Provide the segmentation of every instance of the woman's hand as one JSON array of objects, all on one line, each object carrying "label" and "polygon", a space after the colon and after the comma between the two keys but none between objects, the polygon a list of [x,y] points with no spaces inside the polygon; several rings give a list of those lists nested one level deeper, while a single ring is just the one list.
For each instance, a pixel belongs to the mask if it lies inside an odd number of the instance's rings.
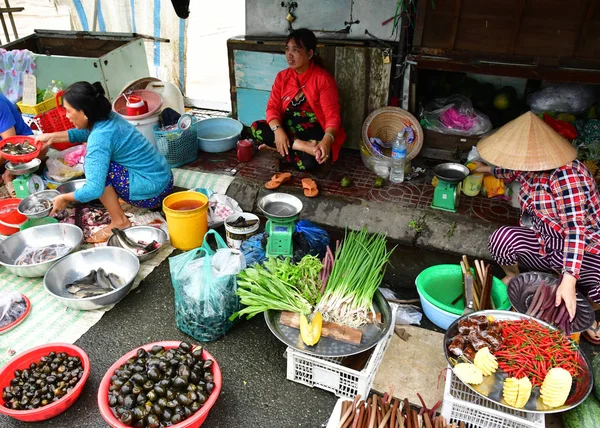
[{"label": "woman's hand", "polygon": [[73,193],[68,193],[70,194],[65,194],[56,196],[53,201],[53,208],[50,214],[50,215],[54,215],[56,213],[65,209],[66,209],[69,204],[69,203],[74,199],[69,197],[73,195]]},{"label": "woman's hand", "polygon": [[331,151],[332,141],[328,136],[325,136],[317,145],[314,150],[315,160],[320,164],[321,164],[327,161],[331,155]]},{"label": "woman's hand", "polygon": [[43,148],[48,147],[52,144],[56,142],[55,135],[54,133],[50,133],[46,134],[37,135],[34,140],[37,142],[41,142]]},{"label": "woman's hand", "polygon": [[277,150],[281,156],[286,156],[289,154],[289,150],[290,144],[289,139],[284,129],[280,127],[275,132],[275,141]]},{"label": "woman's hand", "polygon": [[473,173],[478,173],[491,174],[491,171],[492,167],[480,161],[475,160],[468,163],[473,164],[477,166],[470,172]]},{"label": "woman's hand", "polygon": [[570,322],[574,319],[576,312],[576,278],[571,275],[565,273],[556,293],[556,300],[555,305],[559,306],[563,301],[569,314]]}]

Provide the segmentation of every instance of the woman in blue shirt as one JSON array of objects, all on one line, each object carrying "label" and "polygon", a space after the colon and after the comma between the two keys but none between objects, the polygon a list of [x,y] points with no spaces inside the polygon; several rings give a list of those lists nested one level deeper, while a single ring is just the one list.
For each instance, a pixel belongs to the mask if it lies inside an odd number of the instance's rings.
[{"label": "woman in blue shirt", "polygon": [[132,225],[119,204],[119,198],[133,206],[145,208],[159,208],[164,198],[173,190],[173,176],[165,158],[136,128],[116,113],[112,112],[111,106],[100,83],[77,82],[70,86],[63,95],[63,103],[68,117],[73,123],[76,129],[56,133],[39,135],[37,139],[47,145],[60,141],[79,142],[87,142],[87,152],[84,166],[87,184],[74,192],[58,196],[54,200],[53,213],[65,209],[70,202],[76,201],[84,203],[99,198],[111,216],[111,224],[95,234],[88,242],[104,242],[110,237],[112,228],[125,228]]}]

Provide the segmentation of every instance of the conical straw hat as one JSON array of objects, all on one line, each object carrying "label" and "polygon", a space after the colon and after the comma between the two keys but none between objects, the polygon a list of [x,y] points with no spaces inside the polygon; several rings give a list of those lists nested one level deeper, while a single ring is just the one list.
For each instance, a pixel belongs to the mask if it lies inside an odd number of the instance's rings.
[{"label": "conical straw hat", "polygon": [[493,165],[513,170],[524,171],[541,171],[554,169],[567,164],[575,159],[577,155],[576,149],[572,145],[532,112],[527,112],[499,129],[493,134],[481,140],[477,146],[478,153],[485,161]]}]

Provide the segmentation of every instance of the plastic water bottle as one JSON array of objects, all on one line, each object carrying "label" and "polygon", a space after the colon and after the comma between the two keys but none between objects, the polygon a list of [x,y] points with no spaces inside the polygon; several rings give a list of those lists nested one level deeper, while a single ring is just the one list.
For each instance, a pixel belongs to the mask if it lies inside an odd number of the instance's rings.
[{"label": "plastic water bottle", "polygon": [[50,84],[47,87],[44,93],[44,98],[43,96],[44,101],[54,98],[55,95],[54,90],[55,87],[57,82],[54,80],[52,80]]},{"label": "plastic water bottle", "polygon": [[63,83],[62,81],[58,81],[54,86],[52,90],[53,95],[56,96],[57,93],[63,90]]},{"label": "plastic water bottle", "polygon": [[392,145],[392,162],[389,180],[394,183],[402,183],[404,180],[404,175],[405,161],[407,149],[406,143],[404,137],[404,132],[402,131],[398,133],[398,134]]}]

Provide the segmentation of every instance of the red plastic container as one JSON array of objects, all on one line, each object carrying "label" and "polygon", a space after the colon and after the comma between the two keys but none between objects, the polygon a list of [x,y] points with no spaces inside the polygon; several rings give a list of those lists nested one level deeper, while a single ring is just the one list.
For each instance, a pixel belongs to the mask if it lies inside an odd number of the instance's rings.
[{"label": "red plastic container", "polygon": [[66,116],[66,110],[62,105],[62,97],[65,91],[61,91],[56,94],[57,107],[39,115],[33,119],[43,133],[50,133],[68,130],[74,128],[73,124]]},{"label": "red plastic container", "polygon": [[18,198],[9,198],[0,200],[0,235],[9,236],[19,231],[22,224],[27,221],[27,217],[25,215],[18,213],[18,205],[22,200]]},{"label": "red plastic container", "polygon": [[237,144],[237,155],[239,160],[243,162],[248,162],[252,160],[254,148],[252,142],[248,140],[239,140]]},{"label": "red plastic container", "polygon": [[[2,334],[10,330],[11,330],[23,321],[31,311],[31,304],[29,299],[24,294],[20,294],[25,302],[26,306],[26,308],[22,315],[17,319],[11,323],[4,326],[5,327],[0,327],[0,334]],[[1,389],[0,391],[0,396],[1,394]]]},{"label": "red plastic container", "polygon": [[[129,359],[137,355],[137,349],[142,348],[149,352],[153,346],[158,345],[163,346],[165,349],[176,348],[182,343],[178,341],[163,341],[144,345],[136,348],[121,357],[108,369],[101,382],[98,392],[98,403],[101,415],[108,424],[114,428],[128,428],[128,426],[121,423],[114,415],[108,404],[108,392],[110,384],[110,379],[116,370]],[[217,362],[208,351],[203,350],[202,359],[209,359],[213,360],[213,372],[215,387],[205,404],[194,414],[189,418],[177,424],[171,426],[171,428],[177,428],[200,427],[206,419],[210,410],[215,403],[220,393],[222,385],[222,377],[220,368]]]},{"label": "red plastic container", "polygon": [[31,410],[21,411],[9,409],[4,406],[4,401],[0,395],[0,413],[25,422],[34,422],[46,420],[54,417],[68,409],[77,399],[81,393],[90,373],[90,363],[87,354],[80,348],[74,345],[65,343],[52,343],[33,348],[14,358],[0,370],[0,392],[6,387],[14,377],[14,371],[27,368],[31,363],[38,362],[40,358],[48,354],[52,351],[57,352],[64,352],[70,356],[77,356],[81,359],[83,368],[83,376],[75,386],[72,391],[57,401],[46,406]]},{"label": "red plastic container", "polygon": [[[12,137],[8,137],[1,140],[0,143],[0,155],[7,160],[13,163],[26,163],[32,160],[38,156],[41,150],[41,142],[36,142],[34,138],[29,136],[14,136]],[[21,144],[25,142],[29,142],[28,143],[35,146],[36,150],[32,153],[20,155],[12,155],[2,152],[1,153],[1,149],[8,143],[17,144]]]}]

